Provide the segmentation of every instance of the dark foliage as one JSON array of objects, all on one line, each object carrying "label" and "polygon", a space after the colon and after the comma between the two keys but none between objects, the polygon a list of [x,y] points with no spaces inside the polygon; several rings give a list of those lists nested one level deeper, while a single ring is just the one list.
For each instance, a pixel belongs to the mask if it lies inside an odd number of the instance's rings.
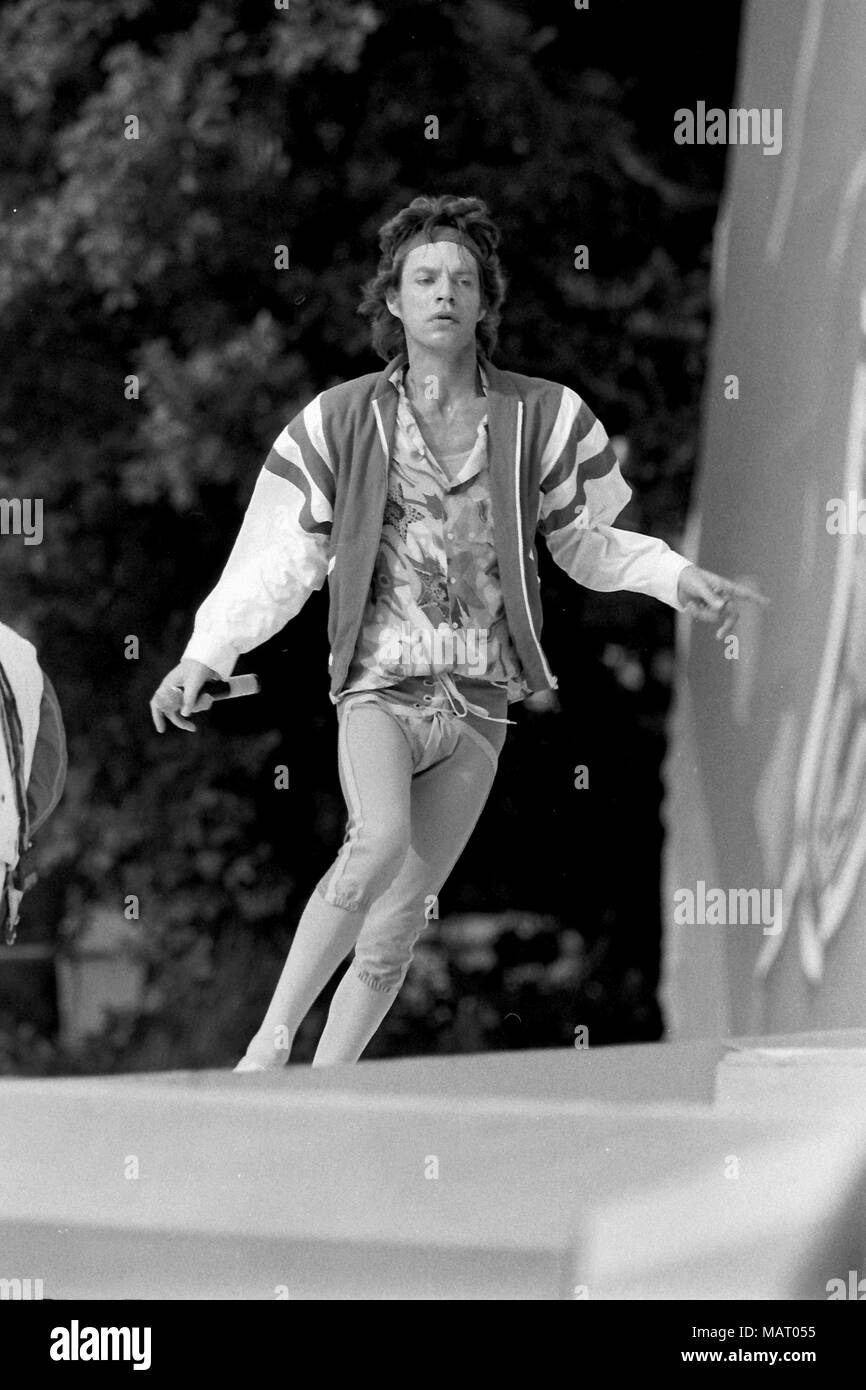
[{"label": "dark foliage", "polygon": [[[234,0],[18,0],[0,8],[0,406],[3,495],[44,499],[43,544],[0,536],[0,618],[36,642],[68,721],[70,772],[64,800],[39,838],[40,884],[28,894],[21,941],[53,940],[68,959],[99,908],[122,914],[128,894],[140,902],[137,950],[147,973],[142,1007],[119,1012],[99,1040],[75,1049],[58,1041],[49,973],[5,956],[0,989],[6,1068],[36,1071],[226,1065],[255,1027],[306,899],[343,835],[333,708],[327,698],[326,591],[240,668],[281,671],[274,695],[212,712],[195,736],[153,732],[147,700],[188,639],[194,610],[218,576],[270,441],[314,391],[377,366],[356,303],[377,262],[376,228],[419,192],[482,196],[503,232],[501,255],[510,284],[496,355],[500,364],[568,383],[585,395],[612,435],[627,436],[634,502],[619,522],[679,542],[694,465],[709,313],[708,267],[725,154],[673,144],[673,111],[698,99],[728,106],[735,72],[737,8],[665,7],[664,33],[656,6],[598,1],[586,12],[538,0],[415,0],[390,6],[341,0],[294,0],[286,10]],[[672,612],[653,600],[579,590],[542,552],[547,650],[562,683],[559,713],[517,708],[496,786],[474,837],[450,881],[411,978],[369,1054],[568,1044],[579,1024],[598,1042],[658,1037],[659,768],[670,689]],[[297,1042],[297,1057],[311,1055],[324,1001]],[[289,764],[290,791],[273,790],[273,766]],[[590,789],[574,790],[574,766],[590,765]],[[290,247],[289,270],[275,270],[274,247]],[[574,269],[577,244],[589,246],[590,269]],[[439,118],[439,139],[425,139],[427,116]]]}]

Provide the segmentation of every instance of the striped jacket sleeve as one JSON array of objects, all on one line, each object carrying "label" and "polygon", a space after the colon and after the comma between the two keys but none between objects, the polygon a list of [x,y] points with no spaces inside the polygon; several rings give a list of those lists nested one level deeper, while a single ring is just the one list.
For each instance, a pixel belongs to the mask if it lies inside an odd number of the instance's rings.
[{"label": "striped jacket sleeve", "polygon": [[299,612],[312,592],[321,588],[328,573],[328,555],[335,491],[335,472],[322,429],[322,398],[319,394],[277,437],[259,474],[231,552],[216,585],[201,604],[195,616],[193,634],[182,654],[210,667],[227,679],[240,655],[268,640]]},{"label": "striped jacket sleeve", "polygon": [[575,392],[563,386],[560,406],[542,456],[538,526],[554,559],[572,579],[597,591],[625,590],[648,594],[683,612],[685,607],[677,600],[677,583],[680,573],[690,562],[660,539],[616,528],[611,524],[631,499],[631,489],[623,478],[614,450],[601,423]]}]

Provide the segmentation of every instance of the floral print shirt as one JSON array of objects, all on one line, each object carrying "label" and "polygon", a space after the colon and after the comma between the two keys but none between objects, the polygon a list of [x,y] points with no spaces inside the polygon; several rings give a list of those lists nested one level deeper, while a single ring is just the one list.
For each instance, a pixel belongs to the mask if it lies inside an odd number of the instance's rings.
[{"label": "floral print shirt", "polygon": [[349,693],[395,685],[409,676],[459,675],[490,682],[506,690],[508,704],[532,693],[508,632],[495,550],[488,483],[487,415],[479,423],[475,443],[452,480],[427,446],[408,401],[403,381],[405,368],[398,368],[391,378],[400,394],[389,470],[387,499],[378,554],[361,628],[341,698]]}]

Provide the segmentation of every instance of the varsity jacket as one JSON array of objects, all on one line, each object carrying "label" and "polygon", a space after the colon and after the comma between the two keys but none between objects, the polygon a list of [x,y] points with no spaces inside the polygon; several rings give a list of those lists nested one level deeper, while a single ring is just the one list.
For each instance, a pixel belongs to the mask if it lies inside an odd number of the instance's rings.
[{"label": "varsity jacket", "polygon": [[[193,633],[183,653],[228,678],[239,657],[276,634],[300,610],[311,593],[329,582],[330,700],[335,703],[347,677],[375,567],[387,498],[388,465],[399,397],[390,375],[407,360],[404,353],[384,369],[323,391],[292,419],[275,441],[259,473],[232,550],[219,579],[196,613]],[[482,358],[487,381],[490,507],[505,613],[517,654],[533,690],[558,688],[541,643],[542,611],[535,544],[540,531],[555,561],[577,582],[599,591],[625,590],[647,593],[681,611],[676,580],[688,561],[660,539],[615,528],[612,523],[632,497],[606,432],[585,402],[569,387],[497,368]]]}]

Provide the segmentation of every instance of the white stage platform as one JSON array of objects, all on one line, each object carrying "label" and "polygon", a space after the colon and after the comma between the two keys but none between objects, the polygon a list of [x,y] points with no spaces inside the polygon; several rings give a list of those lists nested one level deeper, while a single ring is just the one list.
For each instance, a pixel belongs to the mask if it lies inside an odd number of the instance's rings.
[{"label": "white stage platform", "polygon": [[599,1299],[624,1298],[826,1299],[828,1281],[866,1267],[866,1032],[853,1033],[377,1062],[326,1070],[292,1067],[275,1076],[206,1072],[0,1082],[0,1278],[43,1279],[46,1298],[299,1299]]}]

